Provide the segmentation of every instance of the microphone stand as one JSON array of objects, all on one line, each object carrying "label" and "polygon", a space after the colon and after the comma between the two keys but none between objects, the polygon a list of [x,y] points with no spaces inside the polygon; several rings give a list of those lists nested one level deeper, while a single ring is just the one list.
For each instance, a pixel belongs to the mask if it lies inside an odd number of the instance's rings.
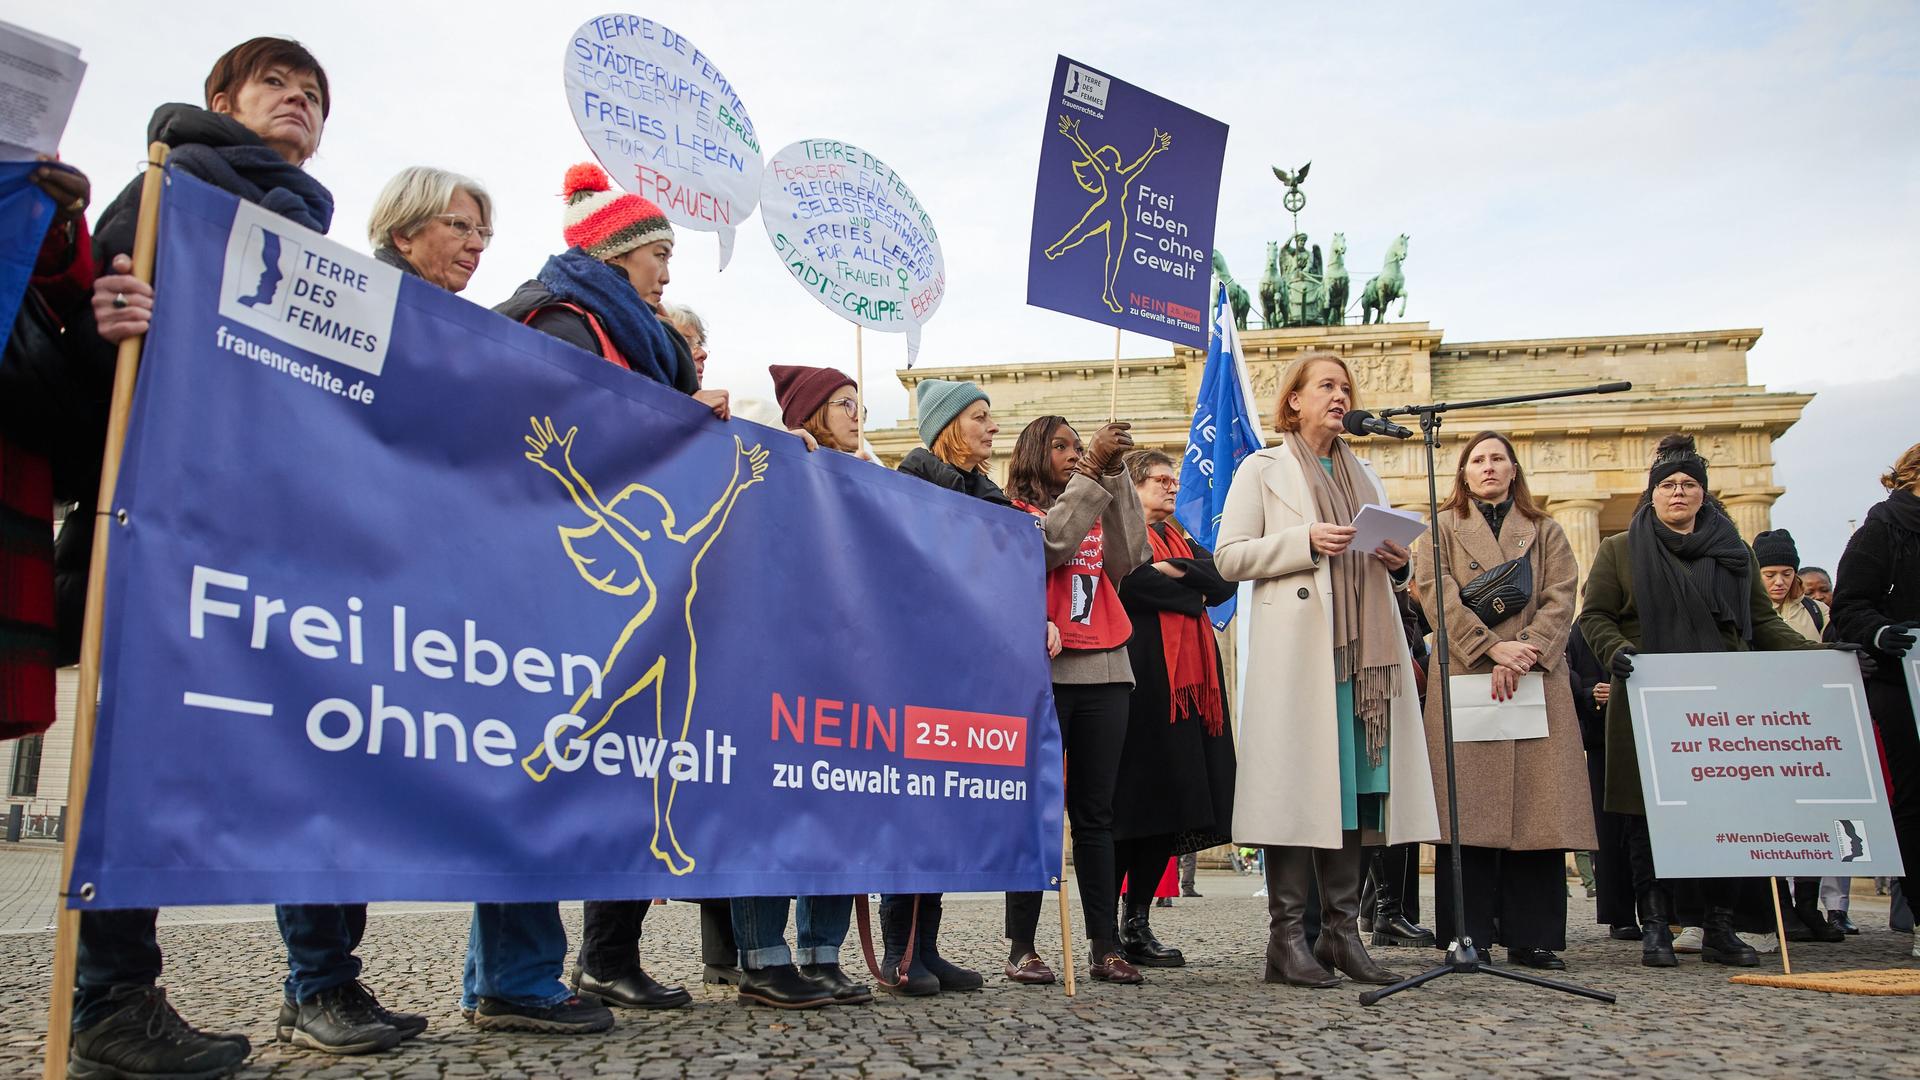
[{"label": "microphone stand", "polygon": [[[1360,1004],[1369,1006],[1400,991],[1411,989],[1450,974],[1486,974],[1613,1004],[1616,995],[1495,966],[1487,953],[1478,949],[1466,932],[1463,875],[1449,674],[1450,652],[1444,601],[1434,596],[1430,604],[1435,630],[1435,653],[1441,706],[1452,875],[1453,936],[1445,961],[1435,967],[1391,985],[1359,994]],[[1446,576],[1445,553],[1440,537],[1435,457],[1442,414],[1457,409],[1471,409],[1601,393],[1616,393],[1631,389],[1630,382],[1617,382],[1587,387],[1457,403],[1413,405],[1384,410],[1377,414],[1382,419],[1398,415],[1418,415],[1425,448],[1430,534],[1434,554],[1436,593]]]}]

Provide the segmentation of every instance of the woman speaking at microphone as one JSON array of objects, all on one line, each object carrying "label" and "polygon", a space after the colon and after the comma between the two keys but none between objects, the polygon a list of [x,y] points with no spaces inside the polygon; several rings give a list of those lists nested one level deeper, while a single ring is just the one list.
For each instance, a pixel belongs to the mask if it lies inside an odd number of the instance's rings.
[{"label": "woman speaking at microphone", "polygon": [[[1345,415],[1355,404],[1351,375],[1344,361],[1324,352],[1295,359],[1283,376],[1276,408],[1280,444],[1249,455],[1233,477],[1220,529],[1214,565],[1229,580],[1254,582],[1251,622],[1232,831],[1237,843],[1266,845],[1270,929],[1265,972],[1266,981],[1321,988],[1338,985],[1332,967],[1361,982],[1387,984],[1399,978],[1370,959],[1358,935],[1363,833],[1385,833],[1385,844],[1434,841],[1438,834],[1437,814],[1409,648],[1393,593],[1408,582],[1409,551],[1389,542],[1370,552],[1353,550],[1354,519],[1363,505],[1388,503],[1381,482],[1341,439]],[[1316,877],[1322,902],[1322,934],[1309,952],[1303,918]]]},{"label": "woman speaking at microphone", "polygon": [[[1511,700],[1523,676],[1537,671],[1544,682],[1547,722],[1544,738],[1458,742],[1455,748],[1466,932],[1478,946],[1492,946],[1497,935],[1515,964],[1561,970],[1566,928],[1565,850],[1591,850],[1597,845],[1578,722],[1569,682],[1566,646],[1575,613],[1577,563],[1563,529],[1536,506],[1510,442],[1498,432],[1482,431],[1465,444],[1457,466],[1452,495],[1440,508],[1437,528],[1446,571],[1435,583],[1435,546],[1424,538],[1416,547],[1416,575],[1423,608],[1444,604],[1453,672],[1489,676],[1493,701]],[[1444,800],[1446,783],[1441,693],[1427,694],[1426,731],[1435,789]],[[1436,866],[1436,924],[1441,948],[1453,926],[1453,862],[1443,853]],[[1455,709],[1474,703],[1455,690],[1451,698]],[[1451,842],[1443,820],[1441,843]]]}]

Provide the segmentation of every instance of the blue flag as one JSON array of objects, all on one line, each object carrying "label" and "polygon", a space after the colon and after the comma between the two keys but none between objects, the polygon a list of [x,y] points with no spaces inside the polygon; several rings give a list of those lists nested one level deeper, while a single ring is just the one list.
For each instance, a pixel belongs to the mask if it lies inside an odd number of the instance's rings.
[{"label": "blue flag", "polygon": [[21,300],[29,283],[41,246],[55,211],[53,200],[32,181],[32,174],[46,163],[36,162],[0,162],[0,345],[9,338]]},{"label": "blue flag", "polygon": [[162,206],[156,297],[114,509],[97,743],[70,893],[77,908],[379,900],[529,900],[1045,889],[1059,870],[1063,761],[1044,642],[1043,548],[1032,519],[743,421],[720,422],[699,403],[171,170]]},{"label": "blue flag", "polygon": [[[1175,517],[1187,532],[1209,550],[1217,545],[1219,525],[1232,477],[1242,459],[1266,444],[1245,374],[1244,363],[1224,284],[1217,291],[1208,353],[1183,461]],[[1216,629],[1224,629],[1233,616],[1237,600],[1231,599],[1209,610]]]}]

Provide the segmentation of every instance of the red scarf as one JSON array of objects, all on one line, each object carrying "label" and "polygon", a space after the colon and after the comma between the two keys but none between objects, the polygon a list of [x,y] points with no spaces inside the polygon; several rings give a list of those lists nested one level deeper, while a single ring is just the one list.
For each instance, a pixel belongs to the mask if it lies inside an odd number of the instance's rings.
[{"label": "red scarf", "polygon": [[[1062,648],[1101,651],[1122,647],[1131,638],[1131,621],[1105,572],[1101,525],[1096,521],[1082,541],[1073,559],[1047,573],[1047,615],[1061,635]],[[1016,498],[1012,505],[1043,519],[1048,512]]]},{"label": "red scarf", "polygon": [[[1192,616],[1169,610],[1161,610],[1159,617],[1171,704],[1170,724],[1178,721],[1183,715],[1200,715],[1209,736],[1217,736],[1223,733],[1222,694],[1218,676],[1217,649],[1211,625],[1204,616]],[[1177,529],[1170,527],[1147,529],[1154,561],[1194,558],[1190,545]]]}]

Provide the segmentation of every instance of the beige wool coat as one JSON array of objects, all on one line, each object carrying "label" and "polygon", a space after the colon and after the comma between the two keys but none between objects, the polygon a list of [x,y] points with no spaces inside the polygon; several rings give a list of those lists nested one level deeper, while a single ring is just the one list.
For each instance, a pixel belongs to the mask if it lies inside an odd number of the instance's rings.
[{"label": "beige wool coat", "polygon": [[[1580,729],[1571,690],[1566,649],[1574,620],[1578,565],[1562,527],[1551,519],[1531,521],[1516,510],[1507,514],[1498,538],[1476,507],[1463,518],[1451,510],[1441,510],[1440,529],[1448,572],[1440,587],[1451,646],[1450,673],[1484,675],[1495,670],[1489,650],[1500,641],[1520,641],[1540,649],[1548,716],[1548,735],[1543,739],[1455,743],[1462,845],[1513,850],[1593,850],[1598,844]],[[1509,559],[1529,557],[1534,583],[1533,597],[1522,610],[1489,628],[1459,600],[1459,586]],[[1443,805],[1446,797],[1443,732],[1437,654],[1430,656],[1426,725],[1434,788]],[[1414,549],[1419,598],[1430,619],[1434,609],[1434,563],[1432,539],[1423,536]],[[1440,841],[1451,842],[1443,815]]]},{"label": "beige wool coat", "polygon": [[[1229,580],[1254,582],[1252,602],[1240,611],[1249,620],[1250,650],[1240,661],[1246,672],[1236,752],[1239,759],[1231,835],[1238,844],[1340,848],[1342,841],[1340,810],[1338,707],[1334,680],[1332,610],[1327,598],[1331,573],[1324,559],[1315,560],[1308,538],[1309,526],[1319,520],[1309,484],[1290,448],[1280,444],[1249,455],[1235,473],[1226,502],[1214,557],[1217,570]],[[1410,655],[1401,644],[1401,693],[1391,702],[1388,750],[1390,794],[1386,797],[1386,843],[1433,842],[1439,835],[1438,819]],[[1378,477],[1368,468],[1369,502],[1389,504]]]}]

